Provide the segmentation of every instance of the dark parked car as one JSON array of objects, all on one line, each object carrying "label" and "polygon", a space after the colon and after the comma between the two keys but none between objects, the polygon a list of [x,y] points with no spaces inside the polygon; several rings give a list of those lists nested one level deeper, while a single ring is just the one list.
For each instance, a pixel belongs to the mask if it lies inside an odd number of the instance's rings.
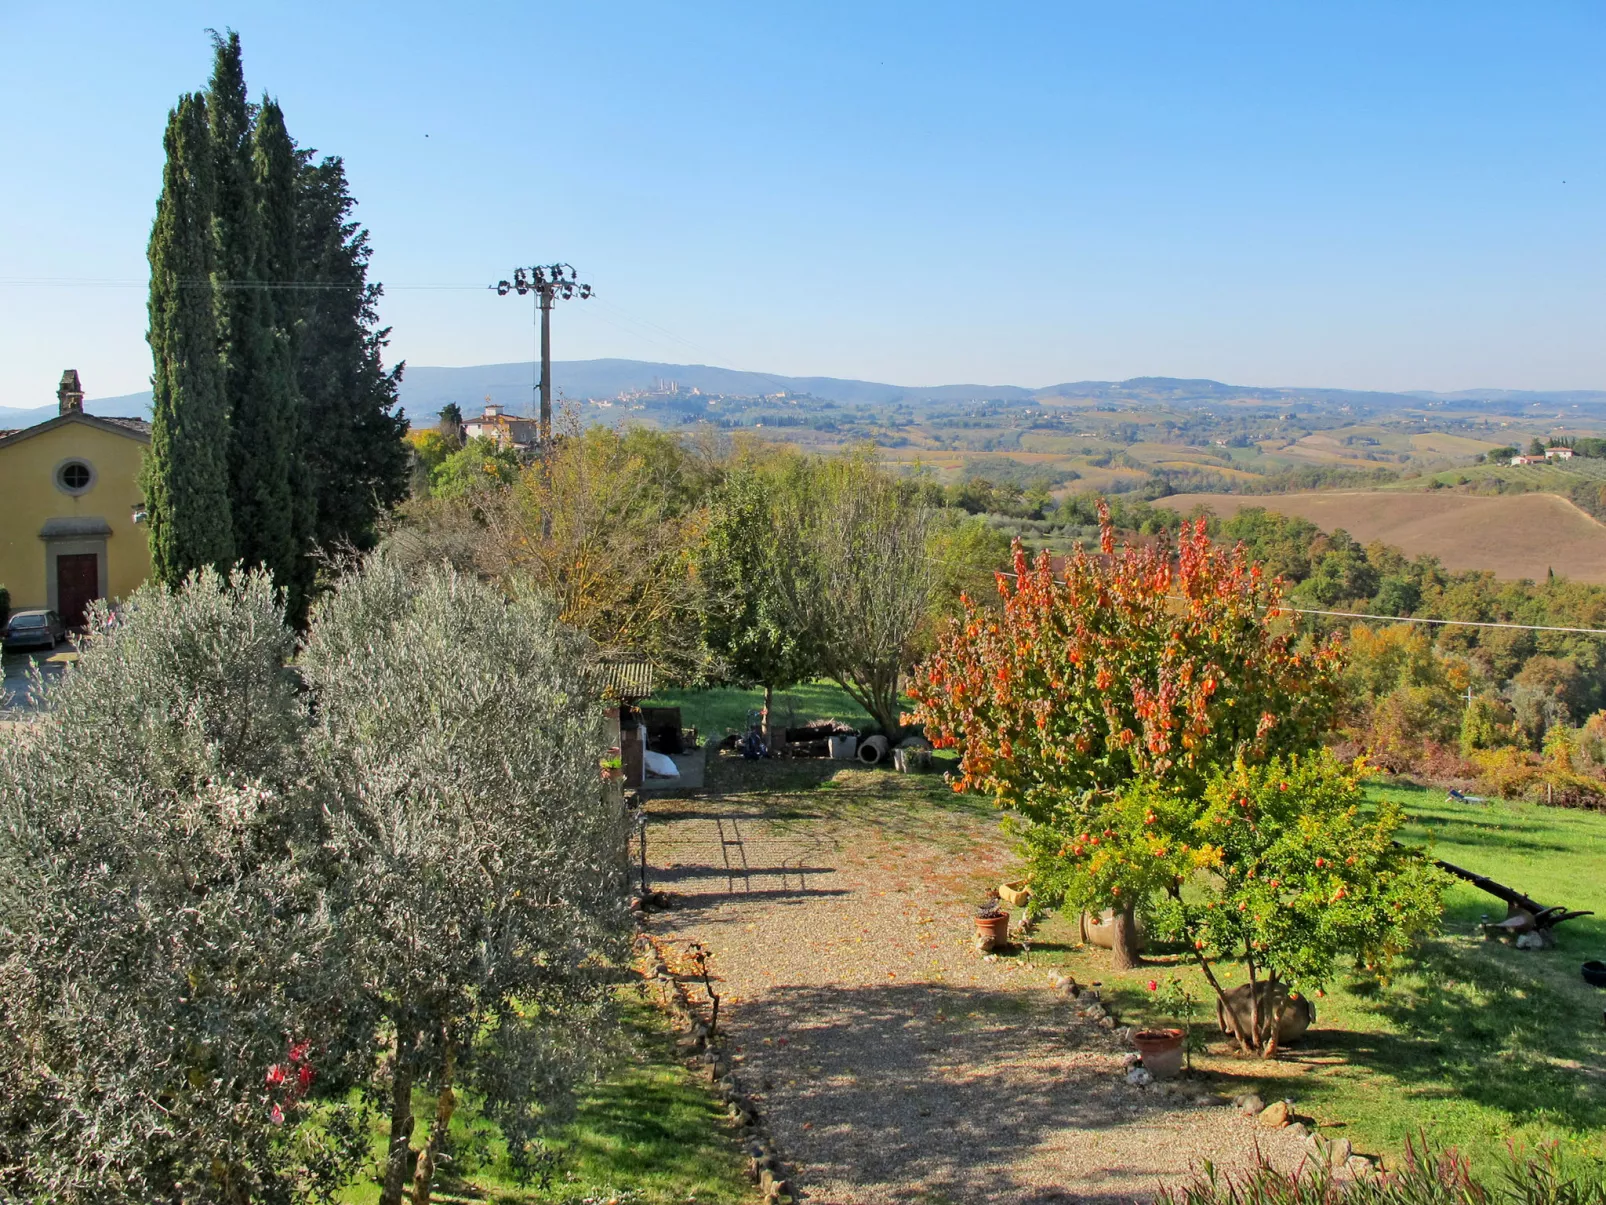
[{"label": "dark parked car", "polygon": [[27,610],[12,613],[5,627],[3,637],[3,645],[6,652],[34,648],[52,649],[67,637],[67,631],[61,618],[55,611],[39,610]]}]

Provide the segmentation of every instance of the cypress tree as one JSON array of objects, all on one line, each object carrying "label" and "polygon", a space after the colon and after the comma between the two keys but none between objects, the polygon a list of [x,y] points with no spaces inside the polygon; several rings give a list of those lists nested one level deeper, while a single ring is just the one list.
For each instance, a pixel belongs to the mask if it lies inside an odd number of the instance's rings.
[{"label": "cypress tree", "polygon": [[302,292],[298,340],[298,384],[313,430],[304,445],[316,501],[316,543],[325,549],[349,545],[363,550],[375,544],[378,515],[407,496],[409,465],[403,438],[408,423],[395,404],[404,364],[387,371],[382,360],[390,329],[378,327],[377,304],[383,289],[367,280],[370,255],[369,234],[350,218],[356,202],[349,192],[342,159],[330,156],[314,163],[313,152],[302,152],[299,180],[298,267],[305,278],[330,286]]},{"label": "cypress tree", "polygon": [[229,429],[218,352],[214,246],[211,229],[215,187],[213,159],[204,99],[186,94],[170,114],[164,140],[166,155],[162,188],[148,251],[151,271],[148,338],[153,354],[153,412],[151,442],[140,476],[148,517],[153,576],[165,585],[177,586],[187,574],[210,564],[226,572],[235,557],[228,482]]},{"label": "cypress tree", "polygon": [[[279,105],[266,95],[259,107],[251,136],[252,169],[255,183],[261,253],[258,273],[269,285],[281,285],[295,281],[297,268],[296,224],[298,158]],[[292,289],[270,288],[266,295],[273,324],[287,335],[286,350],[293,347],[293,330],[298,315]]]},{"label": "cypress tree", "polygon": [[275,336],[272,348],[274,376],[289,382],[291,407],[288,418],[289,474],[291,517],[290,537],[295,552],[283,584],[288,591],[291,619],[299,624],[304,617],[313,582],[314,561],[307,555],[316,539],[316,502],[310,467],[305,451],[312,433],[303,397],[295,386],[299,313],[297,222],[299,159],[278,103],[265,96],[258,110],[252,133],[252,157],[261,241],[260,274],[268,286],[265,296]]},{"label": "cypress tree", "polygon": [[298,577],[300,550],[296,547],[291,465],[295,451],[297,406],[288,336],[274,325],[274,301],[265,285],[263,266],[267,256],[252,137],[253,111],[247,100],[239,37],[232,30],[225,39],[214,34],[216,52],[207,105],[217,183],[214,216],[218,272],[228,283],[220,316],[221,349],[231,432],[229,467],[231,508],[236,554],[248,566],[263,565],[281,587],[289,587]]},{"label": "cypress tree", "polygon": [[151,340],[155,361],[156,419],[145,483],[156,577],[174,583],[198,565],[262,564],[286,592],[292,620],[304,616],[314,579],[313,547],[373,546],[378,515],[408,493],[407,421],[396,405],[403,365],[387,371],[382,361],[390,330],[378,326],[379,285],[368,283],[369,234],[350,218],[353,205],[341,159],[297,150],[278,104],[268,97],[256,108],[248,104],[239,36],[214,34],[214,68],[206,97],[185,95],[169,119],[167,175],[152,237]]}]

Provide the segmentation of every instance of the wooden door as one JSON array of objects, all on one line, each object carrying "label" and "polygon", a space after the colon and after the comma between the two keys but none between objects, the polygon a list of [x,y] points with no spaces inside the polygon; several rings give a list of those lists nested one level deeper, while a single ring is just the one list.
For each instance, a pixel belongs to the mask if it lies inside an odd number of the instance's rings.
[{"label": "wooden door", "polygon": [[57,556],[57,610],[68,627],[79,627],[85,625],[87,605],[99,596],[99,575],[98,554],[94,553],[66,554]]}]

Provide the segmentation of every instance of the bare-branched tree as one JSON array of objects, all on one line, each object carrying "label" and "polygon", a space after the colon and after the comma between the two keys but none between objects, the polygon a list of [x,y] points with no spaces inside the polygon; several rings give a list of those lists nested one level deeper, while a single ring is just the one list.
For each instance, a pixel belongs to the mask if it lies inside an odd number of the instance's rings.
[{"label": "bare-branched tree", "polygon": [[918,659],[920,638],[930,604],[934,577],[929,552],[930,515],[909,489],[881,469],[867,452],[798,464],[780,491],[776,512],[782,535],[791,537],[795,555],[781,560],[781,591],[793,623],[811,635],[823,670],[863,707],[889,737],[899,733],[902,675]]},{"label": "bare-branched tree", "polygon": [[397,532],[397,551],[405,556],[439,546],[459,564],[464,534],[473,533],[474,565],[485,577],[532,584],[556,601],[560,621],[588,635],[602,654],[643,655],[671,679],[693,680],[707,667],[698,614],[699,593],[691,565],[705,515],[700,502],[718,466],[674,437],[646,429],[582,428],[571,410],[560,416],[559,435],[544,462],[528,467],[506,488],[489,481],[470,496],[420,512],[429,530]]}]

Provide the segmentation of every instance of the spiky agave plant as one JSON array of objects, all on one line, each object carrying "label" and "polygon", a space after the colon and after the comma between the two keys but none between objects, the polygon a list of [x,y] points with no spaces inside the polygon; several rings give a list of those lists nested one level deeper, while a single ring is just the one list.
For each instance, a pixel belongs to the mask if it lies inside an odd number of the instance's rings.
[{"label": "spiky agave plant", "polygon": [[1210,1164],[1190,1182],[1178,1188],[1163,1188],[1157,1198],[1158,1205],[1606,1205],[1606,1185],[1599,1168],[1563,1171],[1552,1147],[1533,1152],[1511,1151],[1505,1166],[1492,1178],[1475,1175],[1468,1160],[1453,1148],[1438,1145],[1424,1134],[1408,1141],[1398,1167],[1357,1178],[1340,1180],[1326,1164],[1313,1160],[1290,1171],[1279,1171],[1263,1160],[1244,1173],[1222,1174]]}]

